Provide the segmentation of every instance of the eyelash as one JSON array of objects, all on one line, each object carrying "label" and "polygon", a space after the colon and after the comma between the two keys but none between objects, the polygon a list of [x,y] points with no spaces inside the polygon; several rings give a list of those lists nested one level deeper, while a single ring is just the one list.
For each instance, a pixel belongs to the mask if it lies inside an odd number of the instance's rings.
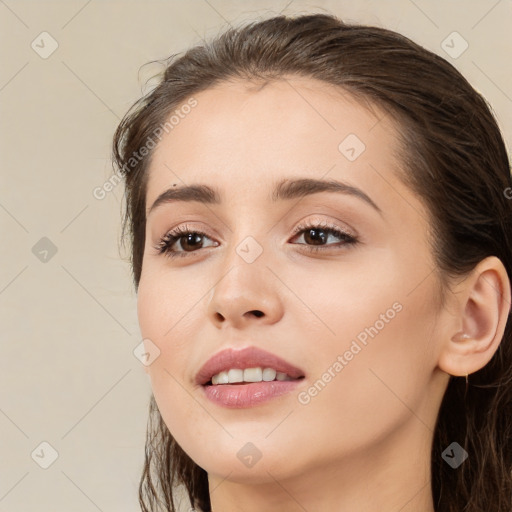
[{"label": "eyelash", "polygon": [[[187,225],[180,226],[165,234],[154,248],[158,251],[158,254],[163,254],[170,258],[181,257],[185,257],[197,251],[175,251],[170,249],[176,241],[189,234],[195,234],[209,238],[207,234],[199,230],[190,229]],[[355,237],[340,229],[337,226],[326,223],[307,224],[301,224],[294,229],[294,235],[314,229],[319,229],[329,235],[333,234],[345,242],[340,245],[349,247],[356,245],[359,240]],[[331,247],[336,244],[317,246],[310,246],[306,244],[297,244],[307,246],[309,251],[315,253]]]}]

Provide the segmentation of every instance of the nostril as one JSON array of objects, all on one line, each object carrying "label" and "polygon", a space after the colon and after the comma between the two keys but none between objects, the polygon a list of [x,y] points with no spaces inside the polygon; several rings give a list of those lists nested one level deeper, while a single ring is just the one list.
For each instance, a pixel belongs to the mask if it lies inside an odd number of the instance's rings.
[{"label": "nostril", "polygon": [[263,316],[264,313],[258,310],[255,310],[251,312],[256,316],[259,317]]}]

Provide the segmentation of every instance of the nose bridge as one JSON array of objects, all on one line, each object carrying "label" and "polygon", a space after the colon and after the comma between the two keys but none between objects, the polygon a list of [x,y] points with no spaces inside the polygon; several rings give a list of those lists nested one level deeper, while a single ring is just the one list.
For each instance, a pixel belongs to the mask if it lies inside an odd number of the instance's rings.
[{"label": "nose bridge", "polygon": [[260,225],[257,231],[253,229],[256,224],[253,217],[252,221],[241,226],[231,233],[231,240],[223,256],[224,260],[220,266],[221,270],[215,280],[209,296],[208,313],[212,320],[216,322],[238,325],[250,317],[264,317],[264,321],[276,321],[282,314],[282,306],[278,283],[267,267],[270,262],[271,257],[268,240],[265,236],[264,226]]},{"label": "nose bridge", "polygon": [[260,243],[261,235],[258,241],[253,235],[240,236],[233,235],[232,240],[223,256],[223,261],[220,266],[221,270],[219,277],[213,287],[213,293],[219,295],[227,293],[231,294],[233,298],[251,293],[254,296],[262,291],[269,276],[265,276],[269,272],[265,265],[269,263],[268,246]]},{"label": "nose bridge", "polygon": [[268,261],[270,244],[269,243],[270,231],[265,223],[264,214],[257,212],[250,204],[246,203],[233,208],[235,212],[233,227],[229,235],[229,249],[226,254],[226,265],[232,266],[241,263],[248,265],[252,265],[256,262],[258,267],[264,266],[264,262]]}]

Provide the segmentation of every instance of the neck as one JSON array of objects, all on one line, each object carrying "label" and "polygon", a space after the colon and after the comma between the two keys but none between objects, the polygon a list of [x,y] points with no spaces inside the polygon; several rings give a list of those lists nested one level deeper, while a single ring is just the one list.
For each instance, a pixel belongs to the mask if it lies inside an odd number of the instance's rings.
[{"label": "neck", "polygon": [[236,482],[233,473],[224,476],[209,474],[209,486],[212,512],[260,512],[264,510],[270,512],[312,512],[318,510],[325,512],[408,512],[435,512],[433,504],[430,477],[430,465],[432,430],[412,415],[406,423],[385,438],[364,449],[355,449],[348,455],[329,465],[322,461],[292,475],[285,467],[257,468],[263,459],[250,470],[260,471],[257,475],[253,473],[250,480],[241,478]]}]

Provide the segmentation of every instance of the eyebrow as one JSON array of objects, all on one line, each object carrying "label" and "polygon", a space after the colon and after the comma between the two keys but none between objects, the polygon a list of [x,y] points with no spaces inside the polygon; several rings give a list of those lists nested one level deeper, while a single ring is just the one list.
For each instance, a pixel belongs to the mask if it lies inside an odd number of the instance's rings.
[{"label": "eyebrow", "polygon": [[[382,216],[382,211],[368,195],[360,189],[354,186],[344,182],[333,180],[324,180],[308,178],[301,178],[299,179],[285,179],[277,183],[271,195],[271,201],[274,203],[280,200],[290,200],[304,197],[323,192],[332,192],[354,196],[364,201],[374,209]],[[159,195],[150,208],[147,215],[163,204],[174,202],[198,202],[206,204],[216,205],[221,204],[221,194],[217,188],[201,184],[194,184],[185,186],[170,188]]]}]

